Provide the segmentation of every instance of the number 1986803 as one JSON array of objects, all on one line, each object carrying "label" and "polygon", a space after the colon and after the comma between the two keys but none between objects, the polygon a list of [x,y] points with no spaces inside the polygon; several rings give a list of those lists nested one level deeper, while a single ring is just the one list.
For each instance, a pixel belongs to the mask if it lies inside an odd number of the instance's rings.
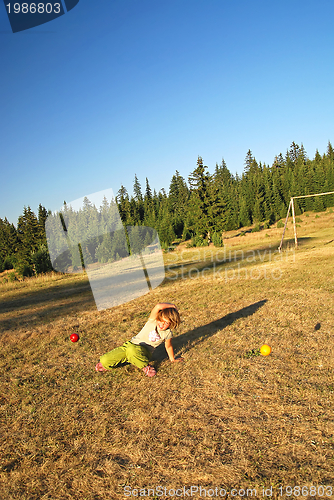
[{"label": "number 1986803", "polygon": [[279,492],[279,496],[294,497],[300,497],[298,496],[304,497],[308,496],[313,497],[332,497],[333,490],[331,486],[325,486],[321,485],[319,486],[297,486],[293,487],[289,486],[283,487],[282,486],[278,487]]},{"label": "number 1986803", "polygon": [[32,4],[25,3],[19,4],[21,3],[12,3],[14,4],[9,3],[6,5],[9,14],[12,12],[16,13],[31,14],[39,13],[41,14],[46,13],[50,14],[52,12],[56,14],[60,13],[61,9],[61,3],[39,3],[30,3]]}]

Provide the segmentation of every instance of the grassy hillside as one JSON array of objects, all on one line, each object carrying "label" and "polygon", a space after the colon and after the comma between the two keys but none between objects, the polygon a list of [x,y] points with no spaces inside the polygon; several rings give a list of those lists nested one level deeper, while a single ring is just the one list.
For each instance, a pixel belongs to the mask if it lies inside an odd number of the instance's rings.
[{"label": "grassy hillside", "polygon": [[[1,276],[0,295],[1,442],[0,463],[0,498],[25,500],[60,499],[84,500],[120,499],[128,495],[154,498],[171,498],[174,489],[193,486],[193,498],[201,498],[194,487],[206,488],[209,497],[216,488],[232,489],[243,490],[256,489],[258,497],[263,497],[262,489],[272,488],[272,498],[284,497],[288,486],[333,485],[334,455],[333,369],[334,315],[334,213],[301,215],[298,229],[299,249],[294,251],[293,228],[290,220],[282,254],[276,252],[283,229],[226,233],[224,248],[207,247],[200,250],[183,246],[165,255],[166,280],[159,288],[127,304],[100,312],[96,309],[86,275],[52,275],[11,282]],[[149,379],[138,369],[128,366],[106,373],[95,373],[94,367],[100,355],[124,342],[141,329],[154,305],[160,301],[176,302],[183,320],[174,340],[176,354],[185,357],[184,363],[170,364],[162,347],[155,355],[156,377]],[[331,497],[329,487],[322,490],[304,490],[304,498]],[[258,350],[264,342],[273,348],[269,357],[258,356]],[[72,344],[68,338],[73,331],[79,333],[80,341]],[[161,497],[158,485],[168,489]]]}]

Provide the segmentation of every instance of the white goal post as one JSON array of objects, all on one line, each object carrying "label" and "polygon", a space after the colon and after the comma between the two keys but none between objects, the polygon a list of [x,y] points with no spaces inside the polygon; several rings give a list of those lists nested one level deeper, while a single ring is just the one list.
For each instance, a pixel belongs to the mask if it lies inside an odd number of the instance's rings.
[{"label": "white goal post", "polygon": [[334,194],[334,190],[333,192],[319,193],[318,194],[304,195],[299,196],[291,197],[288,209],[284,227],[282,236],[280,244],[278,248],[279,252],[281,252],[283,241],[284,236],[290,212],[290,207],[292,211],[292,213],[294,230],[295,246],[296,250],[298,248],[298,244],[296,228],[295,216],[294,201],[295,199],[327,195]]}]

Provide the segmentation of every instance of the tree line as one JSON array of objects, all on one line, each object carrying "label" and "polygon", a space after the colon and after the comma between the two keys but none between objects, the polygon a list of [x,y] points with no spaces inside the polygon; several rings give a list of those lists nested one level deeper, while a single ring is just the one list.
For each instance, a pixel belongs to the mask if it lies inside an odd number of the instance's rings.
[{"label": "tree line", "polygon": [[[232,175],[223,159],[221,164],[216,164],[214,172],[210,173],[202,158],[198,157],[196,167],[189,175],[187,181],[176,171],[170,182],[168,193],[162,188],[158,193],[151,189],[147,177],[144,190],[135,174],[132,196],[122,184],[114,200],[104,200],[102,206],[97,208],[85,199],[86,204],[77,216],[78,224],[83,227],[83,215],[91,221],[91,227],[103,227],[103,221],[115,216],[115,208],[122,227],[144,226],[157,230],[162,247],[166,249],[175,241],[191,240],[191,246],[202,246],[213,242],[215,246],[222,246],[223,232],[253,225],[268,227],[286,216],[290,198],[296,196],[334,191],[334,149],[329,141],[327,151],[321,156],[317,150],[313,159],[308,158],[304,147],[293,142],[285,154],[276,156],[272,165],[258,162],[250,150],[246,153],[243,175]],[[25,207],[16,227],[6,219],[0,219],[0,270],[15,268],[22,275],[38,274],[52,269],[46,240],[45,223],[52,213],[40,204],[37,216],[29,207]],[[83,265],[83,252],[91,263],[117,260],[132,252],[119,226],[115,230],[118,236],[110,240],[110,234],[101,232],[92,236],[92,229],[86,242],[80,250],[80,258]],[[296,216],[308,210],[321,211],[334,205],[334,195],[296,200]],[[77,254],[76,265],[80,265]],[[71,209],[66,213],[70,216]]]}]

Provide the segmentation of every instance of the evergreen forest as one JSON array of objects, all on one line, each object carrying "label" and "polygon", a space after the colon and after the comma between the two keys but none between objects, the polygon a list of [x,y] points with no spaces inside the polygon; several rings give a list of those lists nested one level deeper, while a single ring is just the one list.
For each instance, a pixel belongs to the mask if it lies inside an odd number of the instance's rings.
[{"label": "evergreen forest", "polygon": [[[143,189],[135,174],[132,194],[122,185],[118,191],[115,200],[103,200],[101,207],[96,207],[85,197],[83,207],[77,212],[66,206],[60,220],[67,235],[66,226],[72,220],[72,227],[80,228],[81,239],[84,243],[74,253],[69,250],[63,254],[62,269],[71,265],[74,269],[88,263],[114,261],[130,254],[133,249],[129,244],[129,238],[123,236],[125,227],[152,227],[152,231],[132,233],[138,239],[143,239],[137,248],[142,248],[153,242],[153,228],[158,234],[162,248],[167,249],[174,242],[190,240],[189,246],[205,246],[211,242],[216,246],[222,246],[224,232],[254,225],[259,231],[261,227],[268,227],[285,217],[291,197],[303,195],[334,191],[334,149],[329,141],[327,151],[321,156],[317,150],[314,159],[309,159],[303,146],[293,142],[285,155],[279,154],[271,166],[257,161],[250,150],[246,154],[243,175],[232,175],[223,159],[220,165],[216,164],[214,172],[210,173],[199,156],[196,166],[186,180],[176,171],[170,182],[168,194],[164,188],[157,192],[151,189],[148,178]],[[0,272],[14,268],[22,277],[52,271],[45,229],[47,219],[55,216],[40,204],[36,215],[29,206],[23,208],[23,214],[19,216],[17,226],[0,217]],[[296,215],[309,211],[322,211],[334,205],[334,195],[312,197],[296,200]],[[65,245],[61,238],[54,242],[59,253]],[[75,230],[71,236],[75,242]]]}]

